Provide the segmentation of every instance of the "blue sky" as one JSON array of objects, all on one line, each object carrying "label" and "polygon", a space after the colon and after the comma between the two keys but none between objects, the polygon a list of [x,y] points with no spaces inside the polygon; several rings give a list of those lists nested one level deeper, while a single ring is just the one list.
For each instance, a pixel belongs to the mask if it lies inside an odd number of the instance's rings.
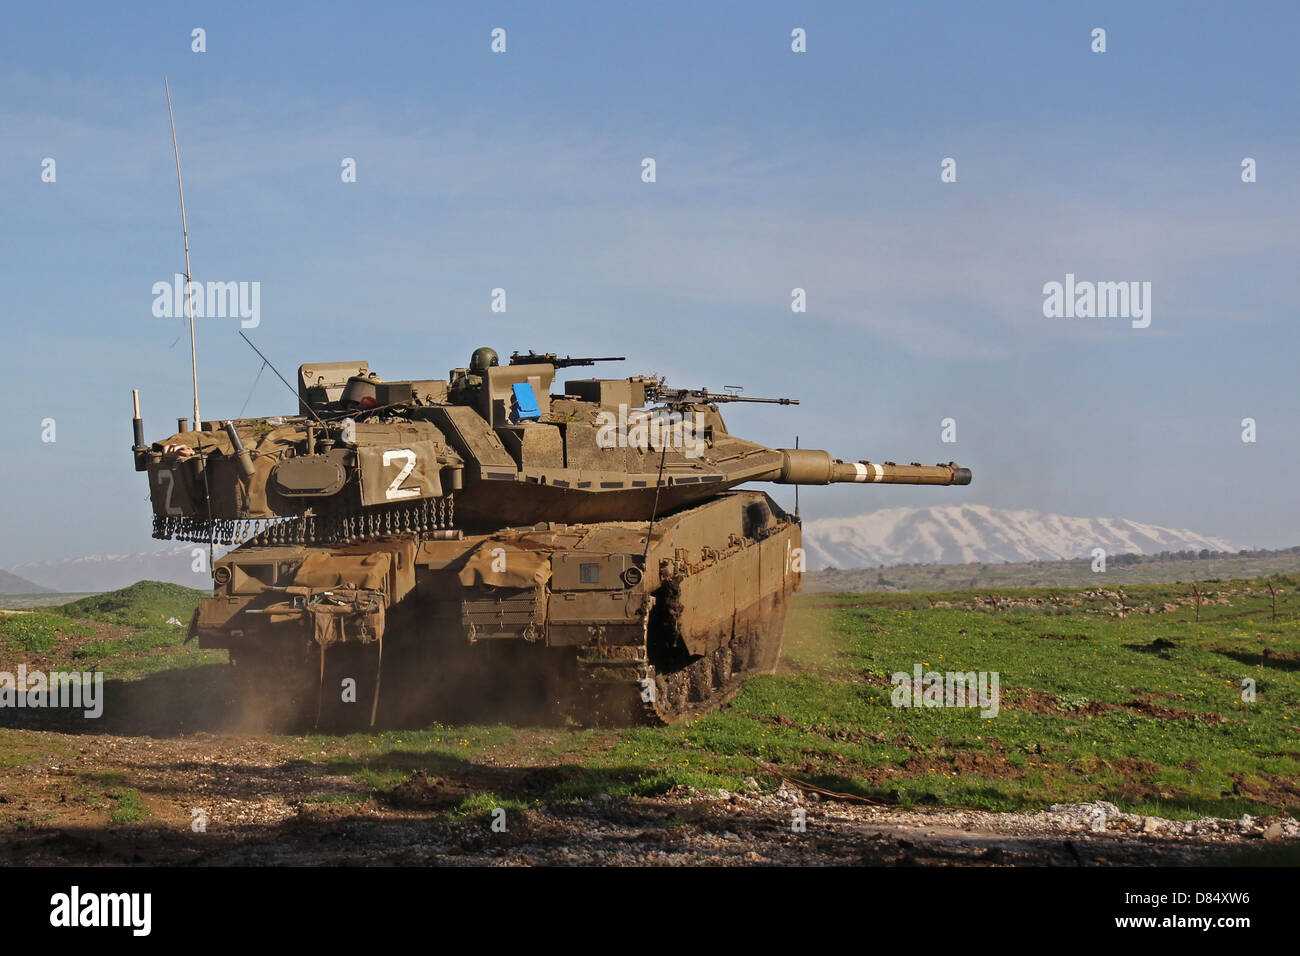
[{"label": "blue sky", "polygon": [[[287,375],[303,361],[364,358],[388,378],[442,376],[479,346],[630,356],[618,374],[658,372],[679,385],[745,384],[748,394],[798,396],[799,408],[732,407],[732,430],[768,443],[825,447],[845,458],[960,461],[976,471],[969,489],[827,487],[800,495],[805,516],[820,517],[901,505],[967,502],[1184,526],[1250,547],[1300,544],[1297,346],[1300,144],[1293,41],[1300,15],[1291,4],[710,4],[555,4],[136,4],[9,7],[0,37],[0,227],[10,399],[0,422],[0,563],[152,548],[146,486],[130,464],[130,388],[140,388],[149,438],[162,437],[191,403],[183,321],[153,317],[151,286],[184,269],[162,75],[169,75],[176,108],[196,279],[261,282],[261,325],[249,333]],[[199,320],[200,390],[205,418],[288,412],[294,399],[267,373],[249,393],[260,363],[238,337],[236,319]],[[1088,280],[1152,282],[1152,322],[1044,318],[1042,286],[1069,273]],[[790,312],[791,288],[807,289],[808,313]],[[944,417],[957,419],[957,444],[939,441]],[[1107,52],[1090,52],[1092,28],[1107,29]],[[1241,182],[1242,157],[1257,160],[1258,182]],[[506,29],[507,53],[490,52],[492,28]],[[342,158],[357,160],[357,183],[340,181]],[[957,160],[957,182],[939,182],[944,157]],[[793,28],[807,30],[807,53],[790,52]],[[1257,419],[1257,442],[1239,440],[1244,417]],[[207,52],[191,53],[192,28],[206,29]],[[657,160],[657,183],[640,181],[645,156]],[[507,313],[489,311],[496,287],[507,290]],[[41,182],[43,158],[56,159],[57,182]],[[43,419],[57,421],[57,442],[41,442]]]}]

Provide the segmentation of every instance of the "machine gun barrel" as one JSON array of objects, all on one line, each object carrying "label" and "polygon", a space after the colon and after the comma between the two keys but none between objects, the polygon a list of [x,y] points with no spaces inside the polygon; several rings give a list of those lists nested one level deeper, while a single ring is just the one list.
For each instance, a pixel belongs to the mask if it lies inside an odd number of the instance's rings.
[{"label": "machine gun barrel", "polygon": [[845,482],[932,485],[969,485],[972,478],[970,469],[958,466],[955,462],[926,466],[914,462],[908,465],[899,465],[893,462],[873,463],[868,461],[846,462],[832,458],[827,451],[810,449],[776,449],[782,454],[782,465],[760,478],[780,484],[819,485]]},{"label": "machine gun barrel", "polygon": [[718,393],[703,389],[680,389],[657,387],[651,387],[647,389],[647,399],[671,405],[718,404],[736,402],[761,403],[785,405],[799,405],[799,400],[787,398],[768,398],[736,395],[731,393]]},{"label": "machine gun barrel", "polygon": [[579,366],[591,366],[598,362],[613,361],[623,361],[626,357],[560,357],[555,353],[537,353],[530,349],[526,355],[517,351],[512,353],[509,364],[514,365],[543,363],[550,364],[557,368],[563,368]]}]

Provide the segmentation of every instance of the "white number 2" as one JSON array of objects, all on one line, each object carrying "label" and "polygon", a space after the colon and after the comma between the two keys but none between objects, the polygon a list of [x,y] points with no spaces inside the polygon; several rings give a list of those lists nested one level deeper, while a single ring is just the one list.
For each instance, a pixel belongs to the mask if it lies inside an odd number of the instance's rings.
[{"label": "white number 2", "polygon": [[169,470],[161,470],[156,473],[160,491],[165,483],[165,498],[163,508],[165,515],[179,515],[183,513],[183,508],[173,506],[172,499],[175,480],[173,473]]},{"label": "white number 2", "polygon": [[414,470],[417,458],[416,454],[411,449],[397,449],[383,452],[382,465],[387,468],[396,460],[405,460],[405,464],[388,487],[385,497],[390,500],[418,497],[420,493],[418,488],[403,489],[401,486]]}]

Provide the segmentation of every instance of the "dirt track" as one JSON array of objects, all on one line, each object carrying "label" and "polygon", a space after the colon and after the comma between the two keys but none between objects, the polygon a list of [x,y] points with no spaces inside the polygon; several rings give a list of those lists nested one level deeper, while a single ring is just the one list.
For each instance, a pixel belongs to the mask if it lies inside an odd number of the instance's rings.
[{"label": "dirt track", "polygon": [[[545,773],[545,768],[475,767],[458,777],[416,778],[362,803],[321,803],[320,794],[356,792],[358,786],[346,777],[320,776],[321,767],[289,739],[202,733],[162,738],[29,732],[32,745],[55,755],[8,770],[0,786],[0,862],[8,864],[523,864],[710,865],[812,864],[1045,864],[1049,865],[1170,864],[1206,861],[1208,852],[1300,836],[1296,822],[1242,821],[1171,823],[1119,813],[1102,803],[1030,815],[872,807],[824,799],[789,788],[716,794],[677,792],[651,799],[600,799],[507,813],[505,832],[493,832],[489,816],[449,820],[438,813],[481,791],[509,792],[511,782],[527,791],[529,774]],[[149,816],[140,822],[109,825],[101,788],[86,787],[87,780],[138,788]],[[200,807],[207,816],[207,832],[192,831],[192,811]],[[797,810],[806,814],[806,833],[792,832]]]}]

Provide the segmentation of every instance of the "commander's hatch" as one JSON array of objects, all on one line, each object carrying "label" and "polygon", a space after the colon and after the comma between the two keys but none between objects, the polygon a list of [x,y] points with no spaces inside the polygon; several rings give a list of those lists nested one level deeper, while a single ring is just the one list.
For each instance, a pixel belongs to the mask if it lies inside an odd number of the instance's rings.
[{"label": "commander's hatch", "polygon": [[298,393],[300,402],[300,414],[308,414],[309,410],[340,400],[349,379],[355,376],[369,376],[369,362],[343,362],[305,364],[299,367]]},{"label": "commander's hatch", "polygon": [[[495,429],[519,423],[522,411],[524,420],[545,421],[550,415],[550,391],[555,375],[555,368],[549,362],[523,365],[495,366],[487,369],[485,382],[480,392],[480,411]],[[518,385],[530,386],[535,408],[525,408],[529,389],[514,389]]]}]

